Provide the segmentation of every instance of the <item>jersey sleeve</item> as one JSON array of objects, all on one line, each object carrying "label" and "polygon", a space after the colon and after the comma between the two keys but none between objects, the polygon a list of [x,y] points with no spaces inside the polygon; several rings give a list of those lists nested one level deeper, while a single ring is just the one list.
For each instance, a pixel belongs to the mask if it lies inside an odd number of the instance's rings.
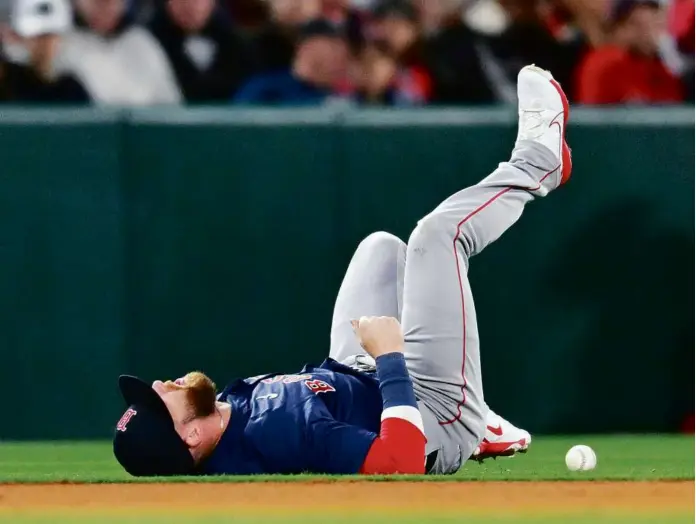
[{"label": "jersey sleeve", "polygon": [[400,353],[393,353],[376,358],[378,376],[383,403],[383,409],[381,419],[380,434],[373,442],[360,470],[364,474],[425,474],[425,451],[426,439],[424,434],[423,421],[417,403],[411,379],[406,367],[404,355]]}]

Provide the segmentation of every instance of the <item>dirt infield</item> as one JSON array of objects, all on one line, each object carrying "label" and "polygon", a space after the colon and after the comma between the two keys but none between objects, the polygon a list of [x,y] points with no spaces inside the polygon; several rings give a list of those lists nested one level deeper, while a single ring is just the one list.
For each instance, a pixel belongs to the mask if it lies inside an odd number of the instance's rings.
[{"label": "dirt infield", "polygon": [[288,483],[172,484],[0,485],[0,513],[66,511],[117,511],[123,509],[181,513],[188,511],[216,512],[233,508],[238,511],[251,513],[296,510],[310,505],[317,510],[323,508],[348,512],[356,509],[405,513],[436,510],[441,513],[474,512],[570,512],[586,509],[644,514],[660,511],[691,512],[694,504],[694,482],[524,482],[510,483],[496,482],[426,483],[390,482]]}]

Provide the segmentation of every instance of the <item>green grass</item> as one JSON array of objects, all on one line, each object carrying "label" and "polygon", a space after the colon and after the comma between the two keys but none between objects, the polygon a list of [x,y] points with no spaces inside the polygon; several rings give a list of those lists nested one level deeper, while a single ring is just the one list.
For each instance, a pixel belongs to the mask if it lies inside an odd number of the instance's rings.
[{"label": "green grass", "polygon": [[[308,518],[320,518],[335,524],[484,524],[684,524],[694,522],[694,512],[658,507],[647,514],[638,507],[633,511],[626,508],[609,512],[593,509],[590,499],[586,508],[551,509],[542,507],[525,509],[524,514],[508,514],[503,496],[500,506],[484,510],[475,502],[467,511],[467,501],[463,499],[460,509],[444,508],[440,513],[367,511],[358,506],[341,514],[327,515],[312,513],[312,501],[305,501],[307,512],[285,512],[277,509],[265,515],[263,505],[254,510],[241,508],[239,512],[225,507],[186,511],[183,515],[176,508],[139,511],[129,506],[127,501],[117,501],[112,509],[70,507],[17,510],[3,506],[2,483],[93,482],[183,482],[255,482],[274,481],[287,482],[324,480],[334,482],[354,482],[365,477],[325,477],[309,475],[279,477],[269,476],[154,479],[133,479],[123,472],[112,457],[110,442],[17,443],[0,442],[0,524],[254,524],[272,521],[281,524],[298,524],[306,522]],[[479,481],[632,480],[694,480],[694,438],[683,436],[625,436],[540,437],[535,440],[529,453],[510,459],[501,459],[483,464],[468,462],[457,475],[445,477],[425,477],[418,479],[433,482]],[[564,455],[573,444],[587,444],[594,448],[598,456],[598,469],[588,473],[571,473],[565,468]],[[369,477],[374,482],[413,480],[413,477],[389,478]]]},{"label": "green grass", "polygon": [[[480,464],[468,462],[457,475],[445,477],[423,477],[428,481],[493,480],[660,480],[694,479],[694,438],[690,436],[630,436],[541,437],[536,438],[529,453],[509,459],[501,459]],[[22,443],[0,442],[0,483],[57,482],[150,482],[154,479],[133,479],[123,472],[113,458],[109,442]],[[575,473],[568,472],[564,463],[565,453],[573,444],[587,444],[594,448],[598,456],[598,466],[593,472]],[[229,482],[252,481],[290,481],[305,480],[355,481],[355,477],[324,477],[304,475],[280,477],[267,476],[245,477],[173,478],[166,481]],[[396,479],[371,477],[375,482]],[[411,476],[405,480],[415,480]]]}]

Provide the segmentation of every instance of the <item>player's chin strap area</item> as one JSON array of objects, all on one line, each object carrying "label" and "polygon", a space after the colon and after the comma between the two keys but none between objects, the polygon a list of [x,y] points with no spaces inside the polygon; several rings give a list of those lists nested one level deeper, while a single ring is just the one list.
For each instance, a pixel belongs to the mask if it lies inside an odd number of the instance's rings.
[{"label": "player's chin strap area", "polygon": [[374,359],[370,356],[366,354],[358,354],[349,357],[340,363],[343,365],[360,372],[367,373],[376,373],[376,363]]}]

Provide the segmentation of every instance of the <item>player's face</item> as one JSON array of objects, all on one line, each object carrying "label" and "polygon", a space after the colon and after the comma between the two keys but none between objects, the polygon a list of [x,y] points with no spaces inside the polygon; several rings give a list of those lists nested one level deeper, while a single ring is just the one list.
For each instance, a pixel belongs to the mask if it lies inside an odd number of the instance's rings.
[{"label": "player's face", "polygon": [[164,402],[174,422],[175,427],[181,436],[184,426],[191,420],[194,415],[184,383],[184,378],[173,381],[169,381],[163,382],[158,380],[153,383],[152,387]]},{"label": "player's face", "polygon": [[152,386],[154,391],[160,396],[167,408],[172,418],[176,430],[180,437],[191,447],[195,447],[201,440],[204,425],[200,422],[216,413],[216,387],[213,381],[202,372],[192,372],[174,381],[155,381]]}]

